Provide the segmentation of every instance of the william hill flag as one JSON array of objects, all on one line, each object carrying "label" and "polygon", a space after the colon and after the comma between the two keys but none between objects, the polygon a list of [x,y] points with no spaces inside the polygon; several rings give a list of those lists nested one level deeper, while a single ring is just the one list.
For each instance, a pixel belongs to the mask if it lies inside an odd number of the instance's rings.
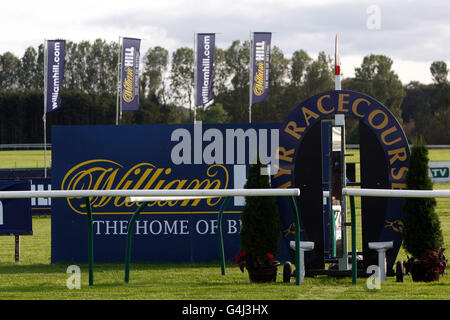
[{"label": "william hill flag", "polygon": [[251,101],[253,103],[257,103],[262,102],[266,100],[268,96],[269,86],[269,69],[270,61],[271,39],[271,33],[263,32],[253,32],[252,65],[252,73],[251,84],[252,82]]},{"label": "william hill flag", "polygon": [[47,113],[54,110],[61,106],[61,90],[64,77],[64,68],[65,46],[65,40],[47,40],[46,48],[45,71],[45,108]]},{"label": "william hill flag", "polygon": [[139,69],[140,47],[140,39],[128,38],[123,38],[122,45],[122,54],[121,89],[121,105],[123,111],[133,111],[138,110],[139,106]]},{"label": "william hill flag", "polygon": [[213,65],[214,58],[215,38],[215,33],[198,33],[196,41],[197,46],[196,51],[196,59],[197,63],[196,68],[197,79],[196,88],[196,106],[204,105],[213,99],[212,85]]}]

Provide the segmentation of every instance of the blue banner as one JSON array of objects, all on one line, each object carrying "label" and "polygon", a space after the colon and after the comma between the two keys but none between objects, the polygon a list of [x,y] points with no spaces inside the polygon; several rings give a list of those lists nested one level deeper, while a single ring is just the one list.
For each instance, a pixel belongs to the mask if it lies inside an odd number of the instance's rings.
[{"label": "blue banner", "polygon": [[[32,226],[31,204],[30,199],[23,198],[19,199],[0,199],[0,235],[33,235]],[[30,185],[29,181],[4,181],[0,181],[0,191],[15,191],[30,190]]]},{"label": "blue banner", "polygon": [[[33,215],[51,215],[51,204],[52,198],[31,198],[31,209]],[[31,191],[47,191],[51,190],[51,178],[45,179],[31,179],[30,182],[31,183],[30,188]]]},{"label": "blue banner", "polygon": [[64,68],[65,46],[65,40],[48,40],[46,46],[45,76],[45,100],[46,112],[53,111],[61,106],[61,92],[64,76]]},{"label": "blue banner", "polygon": [[196,88],[196,106],[204,105],[213,99],[212,81],[213,77],[214,47],[215,48],[215,33],[198,33],[196,41],[196,59],[197,63],[196,68],[197,79]]},{"label": "blue banner", "polygon": [[269,78],[271,43],[271,33],[263,32],[253,32],[252,63],[252,76],[251,83],[252,87],[251,94],[251,100],[252,104],[257,103],[263,102],[267,99],[268,95],[269,87]]},{"label": "blue banner", "polygon": [[122,59],[121,63],[122,67],[121,74],[121,103],[123,111],[135,111],[139,109],[139,71],[140,49],[140,39],[127,38],[123,38],[122,45]]},{"label": "blue banner", "polygon": [[[201,125],[96,126],[53,126],[52,173],[52,190],[109,189],[194,189],[243,188],[248,164],[258,147],[257,143],[266,146],[272,144],[272,134],[278,131],[278,124],[253,124]],[[132,260],[141,261],[161,261],[188,262],[219,261],[218,232],[217,217],[223,198],[151,202],[143,211],[134,226]],[[123,262],[129,220],[139,204],[135,202],[128,203],[122,197],[97,197],[91,199],[93,213],[95,261],[112,262]],[[52,262],[64,261],[87,262],[87,237],[88,229],[85,200],[78,198],[54,198],[52,202]],[[225,210],[223,225],[226,260],[233,260],[240,247],[239,231],[241,211],[245,202],[243,198],[234,197]],[[274,158],[277,145],[270,149]]]}]

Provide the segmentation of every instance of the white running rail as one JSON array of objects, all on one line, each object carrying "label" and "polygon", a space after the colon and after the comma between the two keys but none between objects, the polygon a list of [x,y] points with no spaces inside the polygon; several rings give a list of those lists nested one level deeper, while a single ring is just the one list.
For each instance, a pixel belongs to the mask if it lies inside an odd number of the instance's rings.
[{"label": "white running rail", "polygon": [[450,197],[450,189],[434,190],[410,190],[388,189],[364,189],[342,188],[342,195],[355,196],[382,197],[391,197],[414,198],[439,198],[443,197],[446,198]]}]

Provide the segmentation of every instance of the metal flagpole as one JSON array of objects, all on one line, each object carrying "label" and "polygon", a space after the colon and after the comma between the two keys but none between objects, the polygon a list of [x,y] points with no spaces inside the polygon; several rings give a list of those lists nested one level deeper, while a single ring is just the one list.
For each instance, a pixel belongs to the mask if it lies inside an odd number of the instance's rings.
[{"label": "metal flagpole", "polygon": [[47,159],[46,155],[47,151],[46,142],[47,139],[46,134],[46,123],[47,101],[47,87],[48,83],[47,79],[48,55],[47,51],[48,47],[46,38],[45,40],[44,38],[44,105],[43,120],[44,150],[44,178],[47,178],[47,162],[46,164]]},{"label": "metal flagpole", "polygon": [[251,123],[251,117],[252,97],[252,87],[253,67],[253,41],[252,32],[250,32],[250,65],[249,70],[250,68],[249,75],[249,123]]},{"label": "metal flagpole", "polygon": [[338,47],[338,36],[336,33],[335,42],[335,90],[341,90],[341,80],[340,65]]},{"label": "metal flagpole", "polygon": [[196,124],[196,118],[197,98],[197,85],[198,87],[197,80],[197,76],[198,78],[197,71],[197,63],[198,65],[197,56],[197,46],[196,39],[197,33],[194,33],[194,108],[193,123]]},{"label": "metal flagpole", "polygon": [[118,56],[117,75],[117,92],[116,111],[116,125],[120,124],[119,123],[119,112],[121,115],[121,99],[120,94],[121,96],[121,38],[119,35],[118,50]]},{"label": "metal flagpole", "polygon": [[[339,264],[339,270],[348,270],[349,266],[347,256],[348,256],[347,235],[347,229],[343,228],[341,232],[342,244],[343,242],[342,250],[342,254],[344,258],[339,259],[338,266]],[[338,36],[336,33],[335,42],[335,90],[341,90],[341,80],[340,63],[338,41]],[[341,150],[342,154],[345,154],[345,114],[335,114],[335,125],[338,125],[342,126],[342,143],[341,141],[342,148]],[[347,223],[347,204],[346,197],[343,196],[341,200],[341,224],[344,225]],[[342,156],[342,162],[341,179],[342,187],[345,188],[346,186],[346,177],[345,156]]]}]

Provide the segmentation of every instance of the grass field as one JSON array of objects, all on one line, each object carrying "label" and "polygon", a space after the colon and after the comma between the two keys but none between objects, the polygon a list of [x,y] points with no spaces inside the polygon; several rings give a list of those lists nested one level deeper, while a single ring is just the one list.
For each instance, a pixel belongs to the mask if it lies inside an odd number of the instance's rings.
[{"label": "grass field", "polygon": [[[393,277],[382,283],[380,290],[369,290],[366,285],[366,279],[360,278],[355,286],[351,284],[351,278],[338,278],[324,277],[306,278],[302,285],[296,286],[293,282],[289,284],[283,283],[281,273],[276,283],[264,284],[254,284],[249,282],[248,273],[243,273],[232,263],[227,264],[226,276],[221,276],[219,262],[200,264],[136,263],[131,264],[131,279],[129,284],[124,284],[124,263],[111,264],[95,263],[95,286],[88,287],[88,264],[81,264],[81,290],[70,290],[65,286],[69,276],[66,272],[69,263],[50,264],[51,244],[51,217],[33,217],[34,235],[21,237],[21,264],[14,263],[14,237],[8,236],[0,237],[0,300],[11,299],[27,300],[38,299],[84,299],[88,300],[99,299],[201,300],[294,300],[298,299],[337,300],[414,300],[419,299],[450,300],[450,276],[441,277],[441,281],[434,283],[413,283],[410,277],[406,277],[404,283],[396,283]],[[440,219],[446,245],[450,244],[450,199],[438,199],[437,209]],[[450,160],[450,149],[440,152],[430,151],[431,161]],[[6,161],[22,157],[22,153],[14,155],[4,155],[2,150],[0,154],[0,168],[7,166]],[[450,185],[435,185],[436,189],[450,189]],[[401,250],[397,259],[406,260],[406,254]],[[31,162],[37,160],[30,156]]]},{"label": "grass field", "polygon": [[[7,151],[0,151],[0,169],[17,168],[44,168],[44,150],[9,150]],[[47,167],[51,167],[51,150],[47,150],[46,157]]]}]

